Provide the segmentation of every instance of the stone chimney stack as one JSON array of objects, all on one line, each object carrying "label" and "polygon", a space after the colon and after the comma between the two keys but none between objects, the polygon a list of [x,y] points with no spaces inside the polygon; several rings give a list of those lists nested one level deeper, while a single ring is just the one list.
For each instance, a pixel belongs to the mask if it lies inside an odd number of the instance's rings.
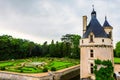
[{"label": "stone chimney stack", "polygon": [[87,16],[83,16],[83,35],[86,31],[87,27]]}]

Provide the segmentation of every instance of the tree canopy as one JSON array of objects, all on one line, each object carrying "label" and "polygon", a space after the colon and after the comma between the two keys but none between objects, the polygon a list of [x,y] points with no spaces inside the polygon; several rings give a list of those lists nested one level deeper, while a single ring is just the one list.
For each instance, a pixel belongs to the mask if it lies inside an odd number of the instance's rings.
[{"label": "tree canopy", "polygon": [[67,35],[63,35],[61,39],[63,41],[61,42],[56,41],[55,43],[53,39],[49,45],[46,40],[42,45],[40,44],[35,43],[31,41],[23,39],[13,38],[13,37],[8,35],[4,35],[0,36],[0,60],[18,59],[21,58],[34,57],[39,56],[43,57],[41,56],[56,57],[64,57],[79,58],[80,53],[79,52],[79,48],[78,48],[80,36],[79,35],[71,34],[65,34]]},{"label": "tree canopy", "polygon": [[117,41],[116,47],[114,51],[115,55],[115,57],[120,57],[120,40],[118,43]]}]

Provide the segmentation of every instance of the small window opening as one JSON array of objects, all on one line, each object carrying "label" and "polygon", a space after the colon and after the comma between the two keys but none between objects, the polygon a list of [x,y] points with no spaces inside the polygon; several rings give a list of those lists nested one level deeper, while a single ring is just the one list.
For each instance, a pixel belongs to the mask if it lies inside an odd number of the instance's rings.
[{"label": "small window opening", "polygon": [[112,32],[109,32],[109,37],[112,38]]},{"label": "small window opening", "polygon": [[93,53],[93,49],[91,49],[90,52]]},{"label": "small window opening", "polygon": [[93,42],[93,35],[90,35],[90,42]]},{"label": "small window opening", "polygon": [[104,42],[104,39],[102,39],[102,42]]},{"label": "small window opening", "polygon": [[94,57],[93,50],[91,48],[90,53],[90,57]]},{"label": "small window opening", "polygon": [[93,53],[92,54],[91,52],[90,57],[93,57]]},{"label": "small window opening", "polygon": [[83,43],[84,43],[83,39],[82,42]]},{"label": "small window opening", "polygon": [[93,74],[94,70],[93,66],[94,68],[93,63],[90,64],[91,68],[90,67],[91,74]]}]

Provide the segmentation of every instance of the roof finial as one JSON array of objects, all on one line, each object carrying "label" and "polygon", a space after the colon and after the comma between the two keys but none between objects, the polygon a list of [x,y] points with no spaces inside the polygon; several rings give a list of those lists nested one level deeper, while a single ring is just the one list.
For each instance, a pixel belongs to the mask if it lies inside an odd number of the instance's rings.
[{"label": "roof finial", "polygon": [[94,12],[94,5],[92,5],[93,9]]},{"label": "roof finial", "polygon": [[107,16],[105,16],[105,20],[107,20]]},{"label": "roof finial", "polygon": [[91,16],[96,18],[96,11],[94,9],[94,5],[92,5],[93,9],[92,14],[91,12]]}]

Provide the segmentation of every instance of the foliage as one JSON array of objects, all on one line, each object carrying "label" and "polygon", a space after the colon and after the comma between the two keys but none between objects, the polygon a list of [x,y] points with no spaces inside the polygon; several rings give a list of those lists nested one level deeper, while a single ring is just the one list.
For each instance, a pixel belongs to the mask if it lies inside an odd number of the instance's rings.
[{"label": "foliage", "polygon": [[115,65],[116,64],[120,64],[120,58],[115,57],[114,60]]},{"label": "foliage", "polygon": [[96,79],[97,80],[104,80],[102,79],[107,80],[114,80],[113,75],[113,66],[111,61],[110,60],[106,60],[102,61],[98,59],[96,60],[95,61],[94,72]]},{"label": "foliage", "polygon": [[51,71],[56,71],[56,68],[55,67],[51,67]]},{"label": "foliage", "polygon": [[0,69],[1,70],[5,70],[5,66],[1,66]]},{"label": "foliage", "polygon": [[102,61],[98,59],[96,61],[95,59],[95,64],[99,65],[102,64]]},{"label": "foliage", "polygon": [[46,67],[44,67],[43,70],[43,72],[48,72],[48,68]]},{"label": "foliage", "polygon": [[117,41],[116,47],[114,51],[115,55],[114,53],[115,57],[120,57],[120,40],[118,43]]},{"label": "foliage", "polygon": [[64,43],[66,45],[62,48],[64,48],[66,52],[63,54],[67,54],[67,57],[69,54],[69,57],[74,58],[80,58],[80,50],[78,46],[79,46],[79,39],[82,38],[78,35],[74,34],[65,34],[67,35],[63,35],[61,39]]},{"label": "foliage", "polygon": [[[0,69],[3,70],[15,72],[26,73],[39,73],[44,71],[42,70],[46,67],[49,69],[47,70],[51,70],[54,71],[66,68],[72,66],[79,64],[79,59],[75,59],[65,58],[58,58],[44,57],[37,57],[33,58],[21,59],[5,61],[0,61]],[[33,65],[28,65],[26,64],[30,64],[34,62],[39,62],[39,63],[43,62],[46,64],[42,66],[41,66],[37,67],[39,66]]]},{"label": "foliage", "polygon": [[49,48],[49,53],[51,57],[56,57],[55,51],[55,47],[54,40],[52,40],[50,45]]},{"label": "foliage", "polygon": [[20,73],[23,73],[23,70],[20,70]]},{"label": "foliage", "polygon": [[73,66],[74,64],[69,62],[59,61],[54,61],[47,66],[48,67],[52,67],[50,68],[55,67],[56,69],[57,70],[58,70],[66,68],[70,66]]},{"label": "foliage", "polygon": [[62,42],[54,42],[54,40],[51,41],[51,44],[48,44],[46,40],[43,44],[44,45],[38,44],[28,40],[22,39],[13,38],[13,37],[8,35],[4,35],[0,36],[0,59],[1,61],[5,60],[16,59],[20,59],[30,57],[37,57],[35,56],[39,57],[37,56],[46,57],[44,56],[53,57],[60,57],[58,58],[64,57],[79,58],[79,48],[78,48],[80,36],[79,35],[71,34],[67,34],[62,37]]},{"label": "foliage", "polygon": [[33,50],[35,45],[38,45],[34,43],[27,40],[18,39],[11,37],[13,36],[4,35],[2,36],[0,36],[0,45],[1,43],[0,48],[0,57],[1,55],[0,60],[4,60],[15,59],[28,57],[33,55],[32,50]]}]

